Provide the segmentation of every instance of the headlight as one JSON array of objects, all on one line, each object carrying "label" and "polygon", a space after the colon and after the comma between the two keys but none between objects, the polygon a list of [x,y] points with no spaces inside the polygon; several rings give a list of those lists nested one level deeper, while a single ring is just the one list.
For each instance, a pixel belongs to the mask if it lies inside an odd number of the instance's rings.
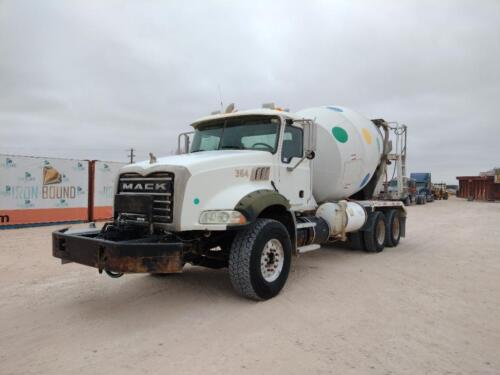
[{"label": "headlight", "polygon": [[199,220],[200,224],[246,224],[246,220],[245,216],[241,213],[237,211],[231,210],[214,210],[212,211],[203,211],[200,216]]}]

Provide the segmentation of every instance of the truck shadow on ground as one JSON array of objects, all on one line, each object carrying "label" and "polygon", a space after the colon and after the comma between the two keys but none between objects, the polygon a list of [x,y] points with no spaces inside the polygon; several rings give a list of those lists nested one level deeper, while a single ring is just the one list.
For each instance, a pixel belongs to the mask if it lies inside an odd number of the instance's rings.
[{"label": "truck shadow on ground", "polygon": [[[90,320],[144,319],[145,310],[152,316],[158,314],[171,316],[184,314],[200,308],[210,309],[222,302],[226,308],[247,308],[249,304],[256,304],[256,302],[241,297],[235,293],[232,287],[227,269],[216,270],[192,266],[186,266],[184,272],[179,274],[155,275],[126,275],[119,279],[108,278],[104,275],[92,281],[92,287],[79,294],[65,303],[62,308],[66,308],[76,313],[83,318]],[[355,260],[366,253],[354,251],[336,245],[325,247],[318,251],[302,255],[297,259],[293,260],[288,283],[303,283],[308,278],[314,278],[317,270],[323,268],[331,269],[335,263]],[[103,283],[102,287],[97,283]],[[79,287],[74,284],[73,288]]]}]

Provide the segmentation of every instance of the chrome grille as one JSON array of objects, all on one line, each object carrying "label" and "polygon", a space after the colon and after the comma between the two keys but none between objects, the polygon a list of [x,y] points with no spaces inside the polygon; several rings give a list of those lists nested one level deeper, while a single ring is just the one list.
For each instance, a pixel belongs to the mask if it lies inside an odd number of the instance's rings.
[{"label": "chrome grille", "polygon": [[120,175],[118,190],[118,194],[123,195],[151,195],[153,199],[153,224],[163,224],[172,223],[173,219],[173,212],[174,174],[170,172],[156,172],[145,176],[135,173],[127,173]]}]

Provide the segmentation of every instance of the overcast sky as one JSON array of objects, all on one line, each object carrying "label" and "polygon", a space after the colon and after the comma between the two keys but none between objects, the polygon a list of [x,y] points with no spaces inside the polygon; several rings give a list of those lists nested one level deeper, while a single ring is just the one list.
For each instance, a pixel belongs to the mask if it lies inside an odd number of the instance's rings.
[{"label": "overcast sky", "polygon": [[149,150],[160,156],[171,153],[176,147],[177,133],[188,130],[191,121],[220,108],[219,84],[224,104],[235,102],[238,109],[259,108],[263,102],[275,102],[294,111],[313,106],[334,104],[349,107],[369,117],[402,122],[409,126],[409,171],[432,171],[433,179],[456,183],[455,176],[474,174],[500,165],[500,1],[309,1],[299,2],[219,1],[2,1],[0,8],[0,153],[126,161],[127,148],[136,147],[139,158],[145,158]]}]

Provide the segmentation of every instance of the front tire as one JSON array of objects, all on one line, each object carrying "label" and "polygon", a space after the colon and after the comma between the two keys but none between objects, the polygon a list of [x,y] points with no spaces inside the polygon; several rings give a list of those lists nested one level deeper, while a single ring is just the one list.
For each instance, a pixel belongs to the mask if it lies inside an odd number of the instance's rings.
[{"label": "front tire", "polygon": [[229,274],[231,282],[236,292],[247,298],[257,300],[265,300],[276,296],[282,289],[288,277],[291,263],[292,246],[288,232],[283,224],[275,220],[269,219],[258,219],[257,221],[239,232],[234,239],[230,250],[229,261]]}]

